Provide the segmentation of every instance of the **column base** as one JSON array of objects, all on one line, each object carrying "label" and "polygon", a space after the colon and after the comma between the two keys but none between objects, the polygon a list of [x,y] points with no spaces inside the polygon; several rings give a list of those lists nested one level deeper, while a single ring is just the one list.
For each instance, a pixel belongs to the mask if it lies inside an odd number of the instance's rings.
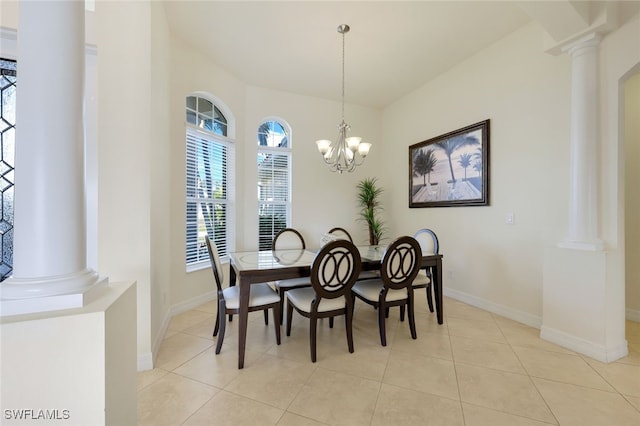
[{"label": "column base", "polygon": [[65,309],[80,308],[97,298],[108,285],[108,279],[104,277],[100,278],[96,272],[91,270],[87,270],[69,276],[46,278],[37,280],[13,278],[6,279],[0,286],[0,316],[5,316],[61,310]]}]

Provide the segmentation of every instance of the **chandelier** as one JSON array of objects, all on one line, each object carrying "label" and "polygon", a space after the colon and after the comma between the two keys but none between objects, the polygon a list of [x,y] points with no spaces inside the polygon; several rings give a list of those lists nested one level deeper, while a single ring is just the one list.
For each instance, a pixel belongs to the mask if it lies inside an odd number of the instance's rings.
[{"label": "chandelier", "polygon": [[364,158],[368,155],[371,145],[370,143],[362,142],[362,138],[358,137],[347,137],[347,133],[351,128],[344,120],[345,66],[345,35],[350,29],[349,25],[344,24],[337,27],[337,31],[342,35],[342,120],[338,127],[338,139],[334,142],[325,139],[316,141],[317,147],[325,162],[329,167],[331,171],[342,173],[343,171],[352,172],[355,168],[364,162]]}]

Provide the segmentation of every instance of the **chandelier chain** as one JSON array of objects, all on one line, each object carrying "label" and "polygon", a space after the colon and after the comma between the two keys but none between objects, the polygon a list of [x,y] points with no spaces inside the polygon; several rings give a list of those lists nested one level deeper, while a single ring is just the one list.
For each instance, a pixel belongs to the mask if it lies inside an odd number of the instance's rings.
[{"label": "chandelier chain", "polygon": [[342,121],[344,121],[345,99],[345,33],[343,30],[342,35]]}]

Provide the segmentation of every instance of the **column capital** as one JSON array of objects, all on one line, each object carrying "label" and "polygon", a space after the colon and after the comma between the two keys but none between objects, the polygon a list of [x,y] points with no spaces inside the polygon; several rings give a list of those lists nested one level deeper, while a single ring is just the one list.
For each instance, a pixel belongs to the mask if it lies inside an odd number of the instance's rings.
[{"label": "column capital", "polygon": [[579,56],[589,51],[593,48],[595,48],[599,45],[603,38],[601,34],[597,32],[593,32],[588,34],[570,42],[561,47],[562,52],[566,53],[573,57]]}]

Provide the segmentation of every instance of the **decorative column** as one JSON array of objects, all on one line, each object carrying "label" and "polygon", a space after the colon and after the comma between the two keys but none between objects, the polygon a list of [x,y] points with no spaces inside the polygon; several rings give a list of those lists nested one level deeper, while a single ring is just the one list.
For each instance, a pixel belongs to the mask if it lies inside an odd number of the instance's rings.
[{"label": "decorative column", "polygon": [[597,50],[602,37],[598,33],[593,33],[566,46],[563,50],[572,57],[571,119],[570,160],[570,201],[569,234],[565,240],[559,243],[559,247],[587,250],[603,250],[603,242],[598,239],[598,172],[597,151],[598,147],[597,78]]},{"label": "decorative column", "polygon": [[18,85],[16,106],[15,203],[13,276],[1,284],[2,315],[43,311],[81,306],[87,293],[98,281],[98,273],[87,268],[84,174],[83,93],[84,69],[84,2],[78,1],[33,2],[21,1],[19,7],[18,46]]}]

